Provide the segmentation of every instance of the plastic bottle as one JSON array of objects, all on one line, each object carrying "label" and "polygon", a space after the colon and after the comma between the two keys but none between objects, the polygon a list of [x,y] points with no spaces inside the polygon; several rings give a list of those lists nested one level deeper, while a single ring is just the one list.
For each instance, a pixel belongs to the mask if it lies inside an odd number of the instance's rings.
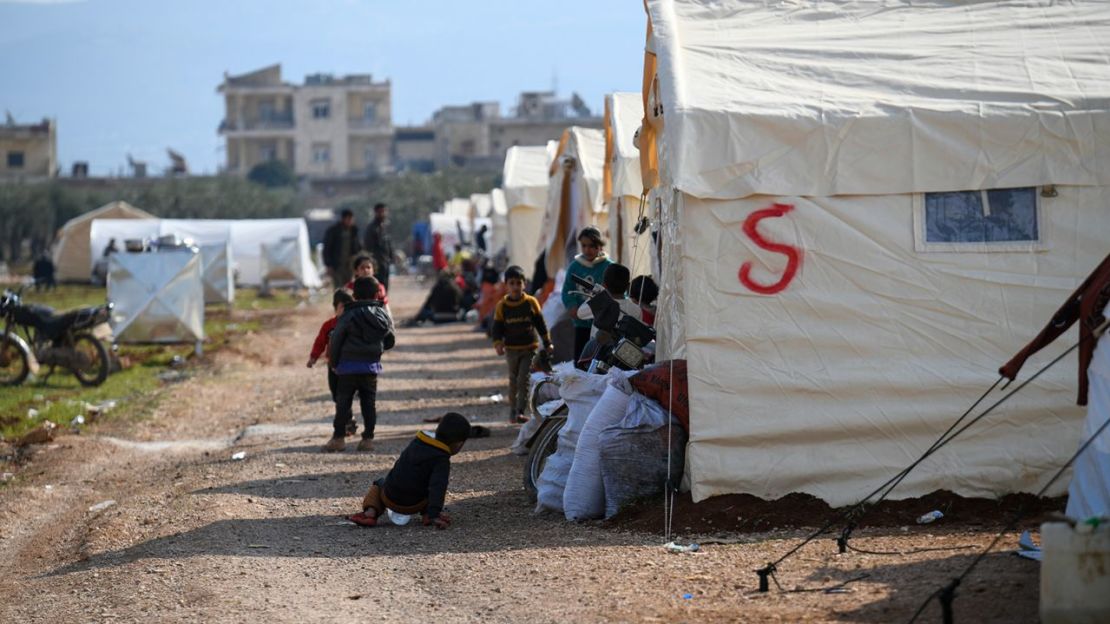
[{"label": "plastic bottle", "polygon": [[917,519],[917,524],[929,524],[939,519],[943,518],[944,514],[938,510],[934,510],[921,516]]}]

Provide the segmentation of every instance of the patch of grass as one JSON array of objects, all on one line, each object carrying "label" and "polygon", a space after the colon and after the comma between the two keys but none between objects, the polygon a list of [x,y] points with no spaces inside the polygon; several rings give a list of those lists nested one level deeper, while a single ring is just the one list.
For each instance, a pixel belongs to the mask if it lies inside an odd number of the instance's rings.
[{"label": "patch of grass", "polygon": [[[86,414],[86,404],[95,406],[108,401],[116,401],[116,406],[107,414],[107,418],[140,418],[151,414],[161,398],[161,390],[166,383],[158,376],[169,369],[175,356],[187,360],[193,355],[193,345],[119,345],[118,356],[130,365],[123,370],[111,374],[100,387],[84,388],[68,370],[58,369],[45,384],[39,379],[32,379],[17,387],[4,387],[0,393],[0,440],[13,440],[47,420],[65,427],[77,416]],[[236,311],[230,315],[226,307],[209,306],[206,310],[205,334],[205,353],[210,356],[244,333],[259,331],[263,326],[254,311],[292,309],[303,299],[286,291],[270,298],[259,299],[254,291],[243,290],[236,293]],[[103,288],[65,285],[50,293],[25,292],[25,301],[49,305],[61,311],[84,305],[96,305],[104,302],[105,292]],[[40,376],[47,372],[44,366],[39,372]]]}]

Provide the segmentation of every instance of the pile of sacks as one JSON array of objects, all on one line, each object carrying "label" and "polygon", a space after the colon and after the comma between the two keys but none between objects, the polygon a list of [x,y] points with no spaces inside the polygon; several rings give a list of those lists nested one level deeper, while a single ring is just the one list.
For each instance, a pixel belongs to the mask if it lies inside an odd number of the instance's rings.
[{"label": "pile of sacks", "polygon": [[568,364],[556,367],[555,374],[559,384],[559,394],[569,408],[567,423],[559,433],[557,450],[548,460],[538,481],[538,509],[562,512],[568,520],[577,521],[612,517],[624,505],[635,500],[660,494],[666,488],[673,489],[681,481],[687,437],[688,409],[685,386],[685,361],[662,362],[644,371],[612,371],[607,375],[593,375],[578,370]]}]

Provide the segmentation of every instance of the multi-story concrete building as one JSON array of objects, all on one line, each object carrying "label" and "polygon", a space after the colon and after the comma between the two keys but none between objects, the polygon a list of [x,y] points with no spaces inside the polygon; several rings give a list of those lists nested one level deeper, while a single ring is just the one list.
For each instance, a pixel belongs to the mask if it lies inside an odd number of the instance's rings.
[{"label": "multi-story concrete building", "polygon": [[4,124],[0,125],[0,179],[30,179],[54,177],[57,173],[56,123],[52,120],[47,118],[36,124],[17,124],[9,114]]},{"label": "multi-story concrete building", "polygon": [[393,155],[394,169],[398,171],[407,171],[430,172],[435,170],[437,150],[435,127],[429,125],[419,126],[396,127],[394,134]]},{"label": "multi-story concrete building", "polygon": [[512,116],[502,117],[497,102],[478,102],[468,105],[443,107],[433,115],[432,124],[435,130],[436,163],[439,168],[452,166],[499,171],[502,166],[506,150],[515,145],[543,145],[550,140],[558,140],[565,128],[571,125],[601,128],[604,120],[594,114],[576,94],[569,99],[558,99],[553,92],[524,92],[520,96]]},{"label": "multi-story concrete building", "polygon": [[303,86],[282,82],[280,63],[259,70],[236,76],[226,75],[218,90],[225,97],[226,115],[218,130],[226,139],[226,171],[244,176],[257,164],[271,160],[281,160],[290,166],[296,174],[312,177],[364,176],[392,169],[393,135],[391,104],[391,87],[389,81],[375,82],[366,74],[337,77],[327,74],[307,75]]}]

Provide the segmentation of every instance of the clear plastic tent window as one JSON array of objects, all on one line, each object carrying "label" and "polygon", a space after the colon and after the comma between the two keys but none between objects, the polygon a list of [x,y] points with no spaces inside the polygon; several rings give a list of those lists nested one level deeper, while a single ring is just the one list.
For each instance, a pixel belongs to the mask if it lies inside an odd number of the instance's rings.
[{"label": "clear plastic tent window", "polygon": [[1032,187],[1023,188],[935,193],[925,193],[926,243],[983,243],[1006,242],[1035,242],[1039,240],[1036,189]]}]

